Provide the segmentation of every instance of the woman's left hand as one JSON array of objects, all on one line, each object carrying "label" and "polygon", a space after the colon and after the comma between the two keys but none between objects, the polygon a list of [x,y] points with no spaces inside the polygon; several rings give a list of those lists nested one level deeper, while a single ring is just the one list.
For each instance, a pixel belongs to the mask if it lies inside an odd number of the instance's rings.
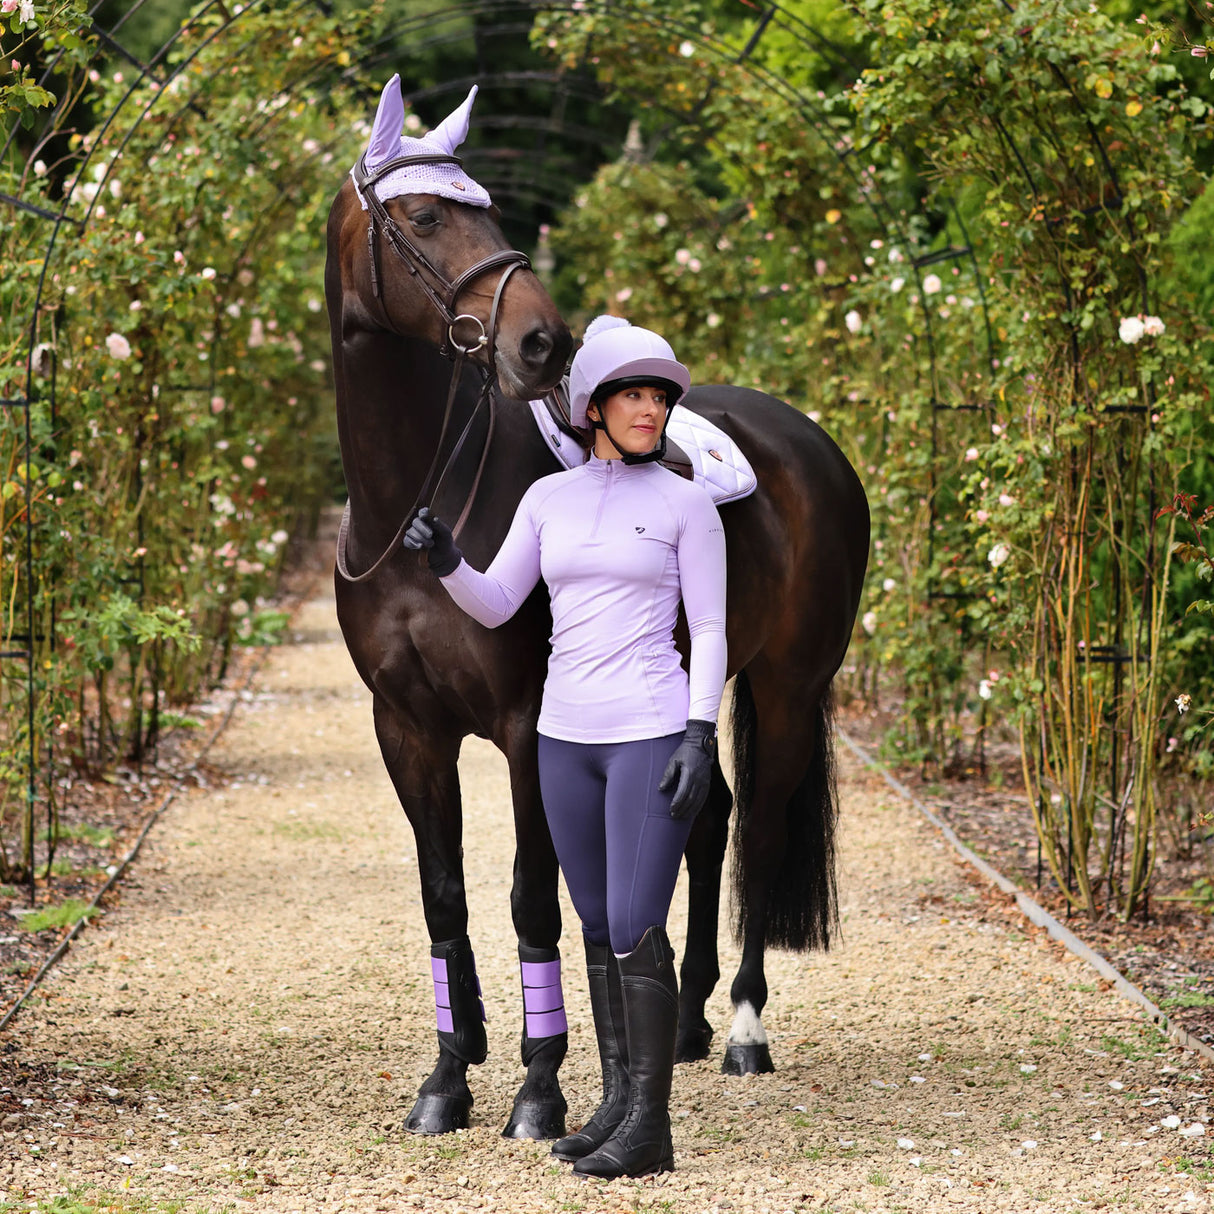
[{"label": "woman's left hand", "polygon": [[671,817],[678,819],[693,817],[701,809],[707,798],[716,751],[716,729],[714,723],[698,720],[689,720],[682,741],[672,756],[658,786],[661,792],[674,791],[670,809]]}]

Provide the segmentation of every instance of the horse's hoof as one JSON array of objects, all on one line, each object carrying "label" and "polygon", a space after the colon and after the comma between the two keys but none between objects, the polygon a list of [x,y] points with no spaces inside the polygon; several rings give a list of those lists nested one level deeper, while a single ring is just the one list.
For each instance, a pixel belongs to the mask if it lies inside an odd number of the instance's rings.
[{"label": "horse's hoof", "polygon": [[702,1060],[710,1056],[713,1033],[712,1028],[706,1024],[680,1032],[677,1039],[675,1059],[677,1063],[693,1062]]},{"label": "horse's hoof", "polygon": [[470,1113],[473,1101],[471,1097],[458,1097],[439,1094],[425,1094],[418,1097],[404,1124],[407,1131],[421,1135],[433,1135],[449,1133],[468,1127]]},{"label": "horse's hoof", "polygon": [[515,1104],[510,1119],[503,1132],[504,1138],[545,1140],[563,1138],[566,1132],[565,1125],[566,1102],[562,1099],[558,1101],[520,1101]]},{"label": "horse's hoof", "polygon": [[722,1073],[736,1075],[771,1073],[775,1070],[767,1044],[742,1044],[728,1043],[721,1069]]}]

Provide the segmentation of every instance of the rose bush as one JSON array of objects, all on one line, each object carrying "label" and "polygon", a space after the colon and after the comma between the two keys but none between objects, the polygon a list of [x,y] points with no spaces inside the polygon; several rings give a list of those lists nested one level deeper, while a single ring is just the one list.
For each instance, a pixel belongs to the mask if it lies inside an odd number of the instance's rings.
[{"label": "rose bush", "polygon": [[[25,204],[8,212],[0,241],[6,273],[0,296],[12,324],[0,345],[0,396],[30,405],[5,411],[0,438],[0,531],[4,580],[1,624],[7,649],[33,633],[30,681],[11,659],[0,666],[0,740],[6,759],[0,778],[0,877],[29,875],[33,840],[21,758],[30,749],[43,772],[52,745],[56,762],[99,768],[117,758],[137,761],[155,742],[164,714],[222,673],[232,644],[266,640],[282,622],[262,605],[273,591],[289,536],[331,491],[335,452],[322,279],[324,211],[357,150],[366,109],[350,69],[349,40],[378,15],[372,5],[353,24],[305,6],[229,12],[214,5],[183,29],[157,73],[97,67],[78,5],[38,6],[36,20],[46,47],[70,49],[75,75],[63,76],[59,124],[41,133],[26,163],[0,162],[1,190]],[[45,98],[9,87],[4,100],[24,124]],[[80,129],[84,108],[101,119]]]},{"label": "rose bush", "polygon": [[[980,752],[989,703],[1019,727],[1028,797],[1058,886],[1089,913],[1133,913],[1151,879],[1163,715],[1178,680],[1195,669],[1178,631],[1169,519],[1154,514],[1193,472],[1194,454],[1210,444],[1208,331],[1192,298],[1174,290],[1172,229],[1203,185],[1191,158],[1205,103],[1183,90],[1158,28],[1116,21],[1086,3],[948,6],[924,0],[866,1],[838,17],[833,46],[804,33],[819,9],[808,3],[773,10],[760,35],[713,23],[699,5],[638,3],[623,6],[579,5],[540,21],[535,42],[571,68],[587,56],[599,77],[620,99],[651,98],[663,136],[681,160],[683,211],[663,200],[661,213],[680,222],[655,232],[627,215],[622,187],[674,172],[667,160],[606,170],[552,239],[576,264],[585,307],[614,310],[679,336],[700,378],[757,384],[821,417],[861,470],[875,511],[872,570],[856,648],[867,686],[876,666],[899,678],[903,725],[890,746],[904,757],[942,766]],[[703,302],[665,278],[670,249],[690,248],[709,231],[717,251]],[[721,314],[730,304],[737,325],[722,342],[702,341],[704,313]],[[604,281],[629,283],[625,298],[596,288]],[[1214,682],[1209,659],[1195,673]]]}]

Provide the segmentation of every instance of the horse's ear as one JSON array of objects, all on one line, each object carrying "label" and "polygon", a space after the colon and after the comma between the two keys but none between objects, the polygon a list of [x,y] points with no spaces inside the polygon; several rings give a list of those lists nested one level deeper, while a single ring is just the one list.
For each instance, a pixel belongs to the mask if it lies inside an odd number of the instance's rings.
[{"label": "horse's ear", "polygon": [[399,74],[395,74],[388,82],[382,92],[366,153],[366,162],[368,169],[384,163],[400,154],[401,148],[400,142],[405,113]]},{"label": "horse's ear", "polygon": [[471,110],[478,91],[478,86],[473,85],[467,97],[460,107],[454,111],[435,128],[422,136],[426,141],[434,143],[446,154],[453,154],[466,138],[469,130]]}]

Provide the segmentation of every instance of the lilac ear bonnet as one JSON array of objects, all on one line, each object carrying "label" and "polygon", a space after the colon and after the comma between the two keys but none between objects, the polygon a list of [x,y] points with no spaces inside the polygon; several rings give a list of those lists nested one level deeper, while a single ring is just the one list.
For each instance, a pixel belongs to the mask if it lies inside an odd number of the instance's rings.
[{"label": "lilac ear bonnet", "polygon": [[600,388],[651,385],[667,387],[670,405],[690,388],[690,372],[676,359],[669,343],[657,333],[631,324],[623,318],[604,315],[596,318],[587,326],[583,343],[574,358],[570,374],[570,408],[572,425],[581,428],[587,427],[587,407]]},{"label": "lilac ear bonnet", "polygon": [[[399,75],[394,75],[383,89],[365,155],[365,165],[368,175],[398,156],[433,154],[452,155],[467,137],[472,107],[479,88],[474,85],[463,103],[436,127],[420,138],[401,135],[405,114]],[[381,201],[409,194],[432,194],[481,208],[492,205],[488,191],[470,178],[457,163],[405,165],[388,173],[373,188]],[[358,192],[363,209],[367,209],[366,200]]]}]

